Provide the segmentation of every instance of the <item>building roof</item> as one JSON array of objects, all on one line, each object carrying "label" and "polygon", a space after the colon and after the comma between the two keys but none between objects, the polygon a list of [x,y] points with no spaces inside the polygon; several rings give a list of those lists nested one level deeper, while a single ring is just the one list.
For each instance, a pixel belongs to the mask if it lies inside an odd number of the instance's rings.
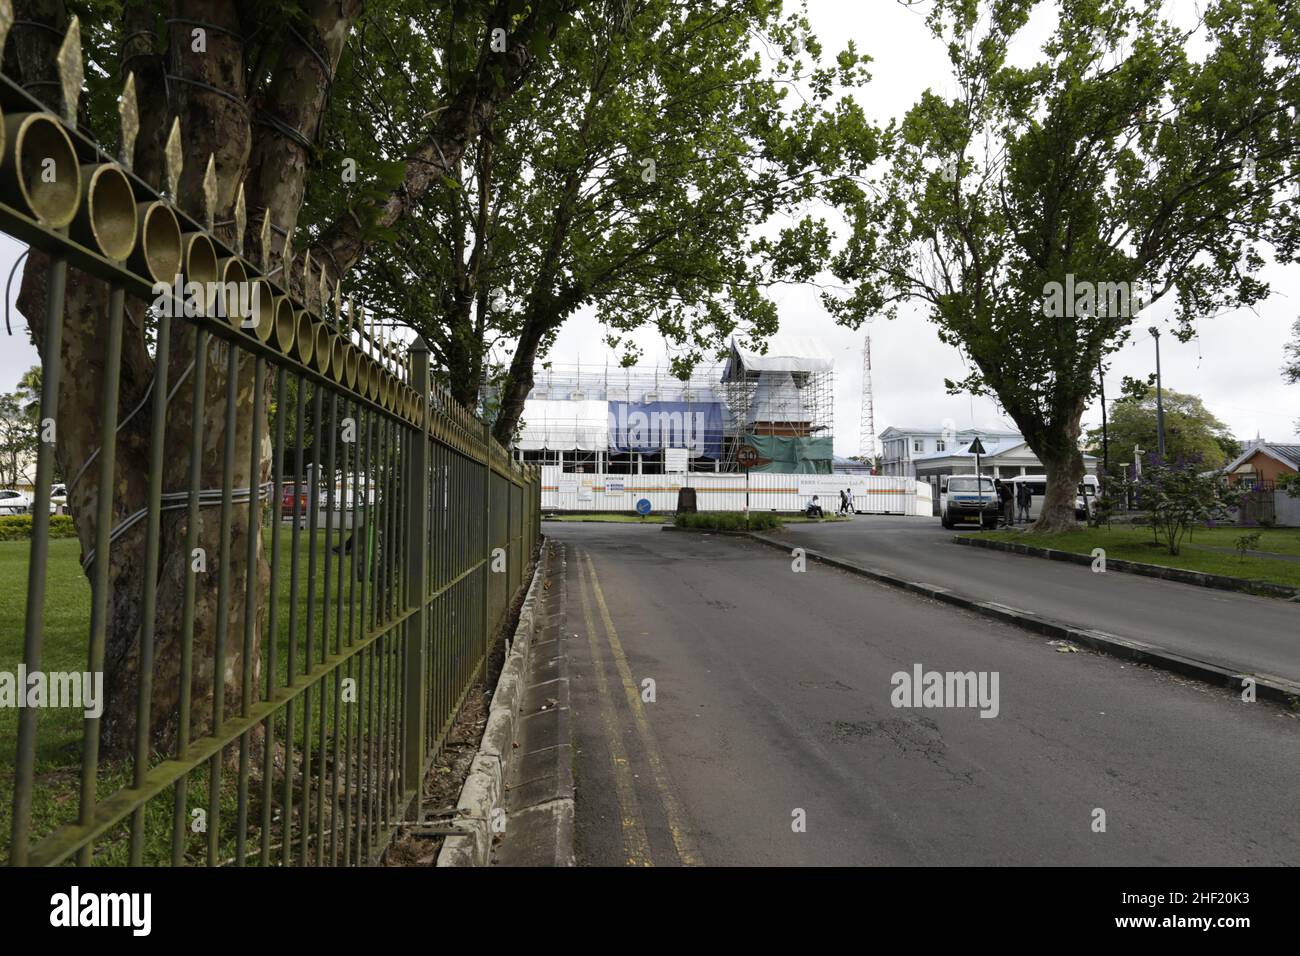
[{"label": "building roof", "polygon": [[730,352],[722,377],[723,382],[734,380],[749,372],[830,372],[833,368],[833,355],[819,339],[813,337],[778,334],[766,339],[766,353],[761,353],[755,349],[742,347],[734,337],[730,345]]},{"label": "building roof", "polygon": [[1297,471],[1300,471],[1300,445],[1265,442],[1258,442],[1248,447],[1235,460],[1224,466],[1223,471],[1230,473],[1257,453],[1262,453]]},{"label": "building roof", "polygon": [[[982,438],[1021,438],[1021,433],[1017,431],[981,428],[965,428],[949,431],[957,437],[973,436],[977,434]],[[890,426],[880,433],[877,437],[882,439],[894,432],[899,435],[944,435],[945,429],[941,426],[937,427],[931,426],[920,427]]]},{"label": "building roof", "polygon": [[[1036,454],[1029,447],[1027,442],[1022,441],[1013,445],[992,449],[979,456],[983,461],[1007,456],[1012,452],[1022,449],[1028,454],[1020,456],[1037,458]],[[932,461],[949,458],[974,460],[976,456],[967,450],[961,450],[936,452],[913,456],[912,462]],[[1096,456],[1085,454],[1082,457],[1086,460],[1097,461]]]}]

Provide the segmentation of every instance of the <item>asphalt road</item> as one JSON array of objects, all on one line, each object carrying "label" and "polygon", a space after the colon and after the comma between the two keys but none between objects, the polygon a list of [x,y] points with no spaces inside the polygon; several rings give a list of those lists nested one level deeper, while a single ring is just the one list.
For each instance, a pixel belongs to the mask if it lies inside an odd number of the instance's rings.
[{"label": "asphalt road", "polygon": [[[1300,864],[1300,720],[1271,703],[1243,703],[1228,692],[1092,653],[1062,653],[1039,636],[815,563],[799,574],[781,552],[746,540],[625,525],[547,524],[544,531],[565,549],[566,630],[576,751],[578,862],[586,865],[1067,864]],[[998,673],[998,716],[984,719],[975,708],[894,707],[892,676],[918,665],[927,670]]]},{"label": "asphalt road", "polygon": [[937,518],[858,515],[850,522],[788,525],[782,535],[798,545],[966,594],[1078,625],[1153,644],[1244,673],[1278,676],[1300,683],[1300,603],[1222,591],[1119,572],[1093,573],[1091,567],[952,544],[953,531],[943,531]]}]

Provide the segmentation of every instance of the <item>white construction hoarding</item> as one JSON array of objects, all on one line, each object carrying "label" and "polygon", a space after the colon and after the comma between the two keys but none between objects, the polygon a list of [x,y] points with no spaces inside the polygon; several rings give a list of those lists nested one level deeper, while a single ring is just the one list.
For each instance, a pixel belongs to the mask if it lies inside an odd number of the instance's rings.
[{"label": "white construction hoarding", "polygon": [[839,490],[851,489],[856,512],[932,516],[930,484],[908,478],[887,476],[782,474],[766,472],[744,473],[689,473],[650,475],[594,473],[562,473],[556,465],[542,468],[542,509],[553,511],[632,511],[640,498],[649,499],[654,513],[675,511],[679,489],[687,486],[695,489],[698,509],[704,511],[744,511],[747,493],[750,511],[802,512],[815,494],[826,513],[834,512],[839,506]]}]

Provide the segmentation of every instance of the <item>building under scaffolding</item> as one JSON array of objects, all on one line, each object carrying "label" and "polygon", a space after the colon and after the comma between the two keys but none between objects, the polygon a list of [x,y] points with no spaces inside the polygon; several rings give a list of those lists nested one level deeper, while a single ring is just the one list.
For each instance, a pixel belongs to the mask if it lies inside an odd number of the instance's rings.
[{"label": "building under scaffolding", "polygon": [[731,462],[734,466],[736,450],[745,444],[758,450],[760,464],[752,470],[792,473],[831,473],[833,456],[834,367],[830,353],[815,339],[780,335],[770,340],[764,353],[742,347],[733,341],[728,359],[723,368],[720,385],[731,425]]},{"label": "building under scaffolding", "polygon": [[780,336],[771,339],[764,354],[733,342],[725,363],[697,367],[685,381],[662,367],[633,366],[553,365],[538,372],[525,406],[517,453],[521,460],[559,467],[566,472],[650,474],[687,471],[725,472],[738,470],[737,453],[742,444],[754,447],[758,461],[750,470],[797,473],[829,473],[832,469],[834,370],[831,355],[814,340]]}]

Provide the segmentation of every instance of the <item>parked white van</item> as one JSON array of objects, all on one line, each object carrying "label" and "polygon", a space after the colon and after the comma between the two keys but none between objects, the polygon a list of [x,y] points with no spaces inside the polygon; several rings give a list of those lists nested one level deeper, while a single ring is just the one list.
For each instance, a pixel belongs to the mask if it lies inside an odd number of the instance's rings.
[{"label": "parked white van", "polygon": [[[1095,514],[1100,490],[1098,479],[1093,475],[1085,475],[1079,484],[1075,507],[1075,517],[1080,520],[1085,520],[1090,515]],[[1030,507],[1030,517],[1035,520],[1040,514],[1045,493],[1047,478],[1045,474],[1020,476],[1010,479],[1017,495],[1022,484],[1028,484],[1033,495]]]},{"label": "parked white van", "polygon": [[961,523],[971,523],[986,527],[992,527],[996,525],[1000,509],[993,479],[987,476],[963,475],[948,475],[941,478],[939,509],[942,526],[947,529]]}]

